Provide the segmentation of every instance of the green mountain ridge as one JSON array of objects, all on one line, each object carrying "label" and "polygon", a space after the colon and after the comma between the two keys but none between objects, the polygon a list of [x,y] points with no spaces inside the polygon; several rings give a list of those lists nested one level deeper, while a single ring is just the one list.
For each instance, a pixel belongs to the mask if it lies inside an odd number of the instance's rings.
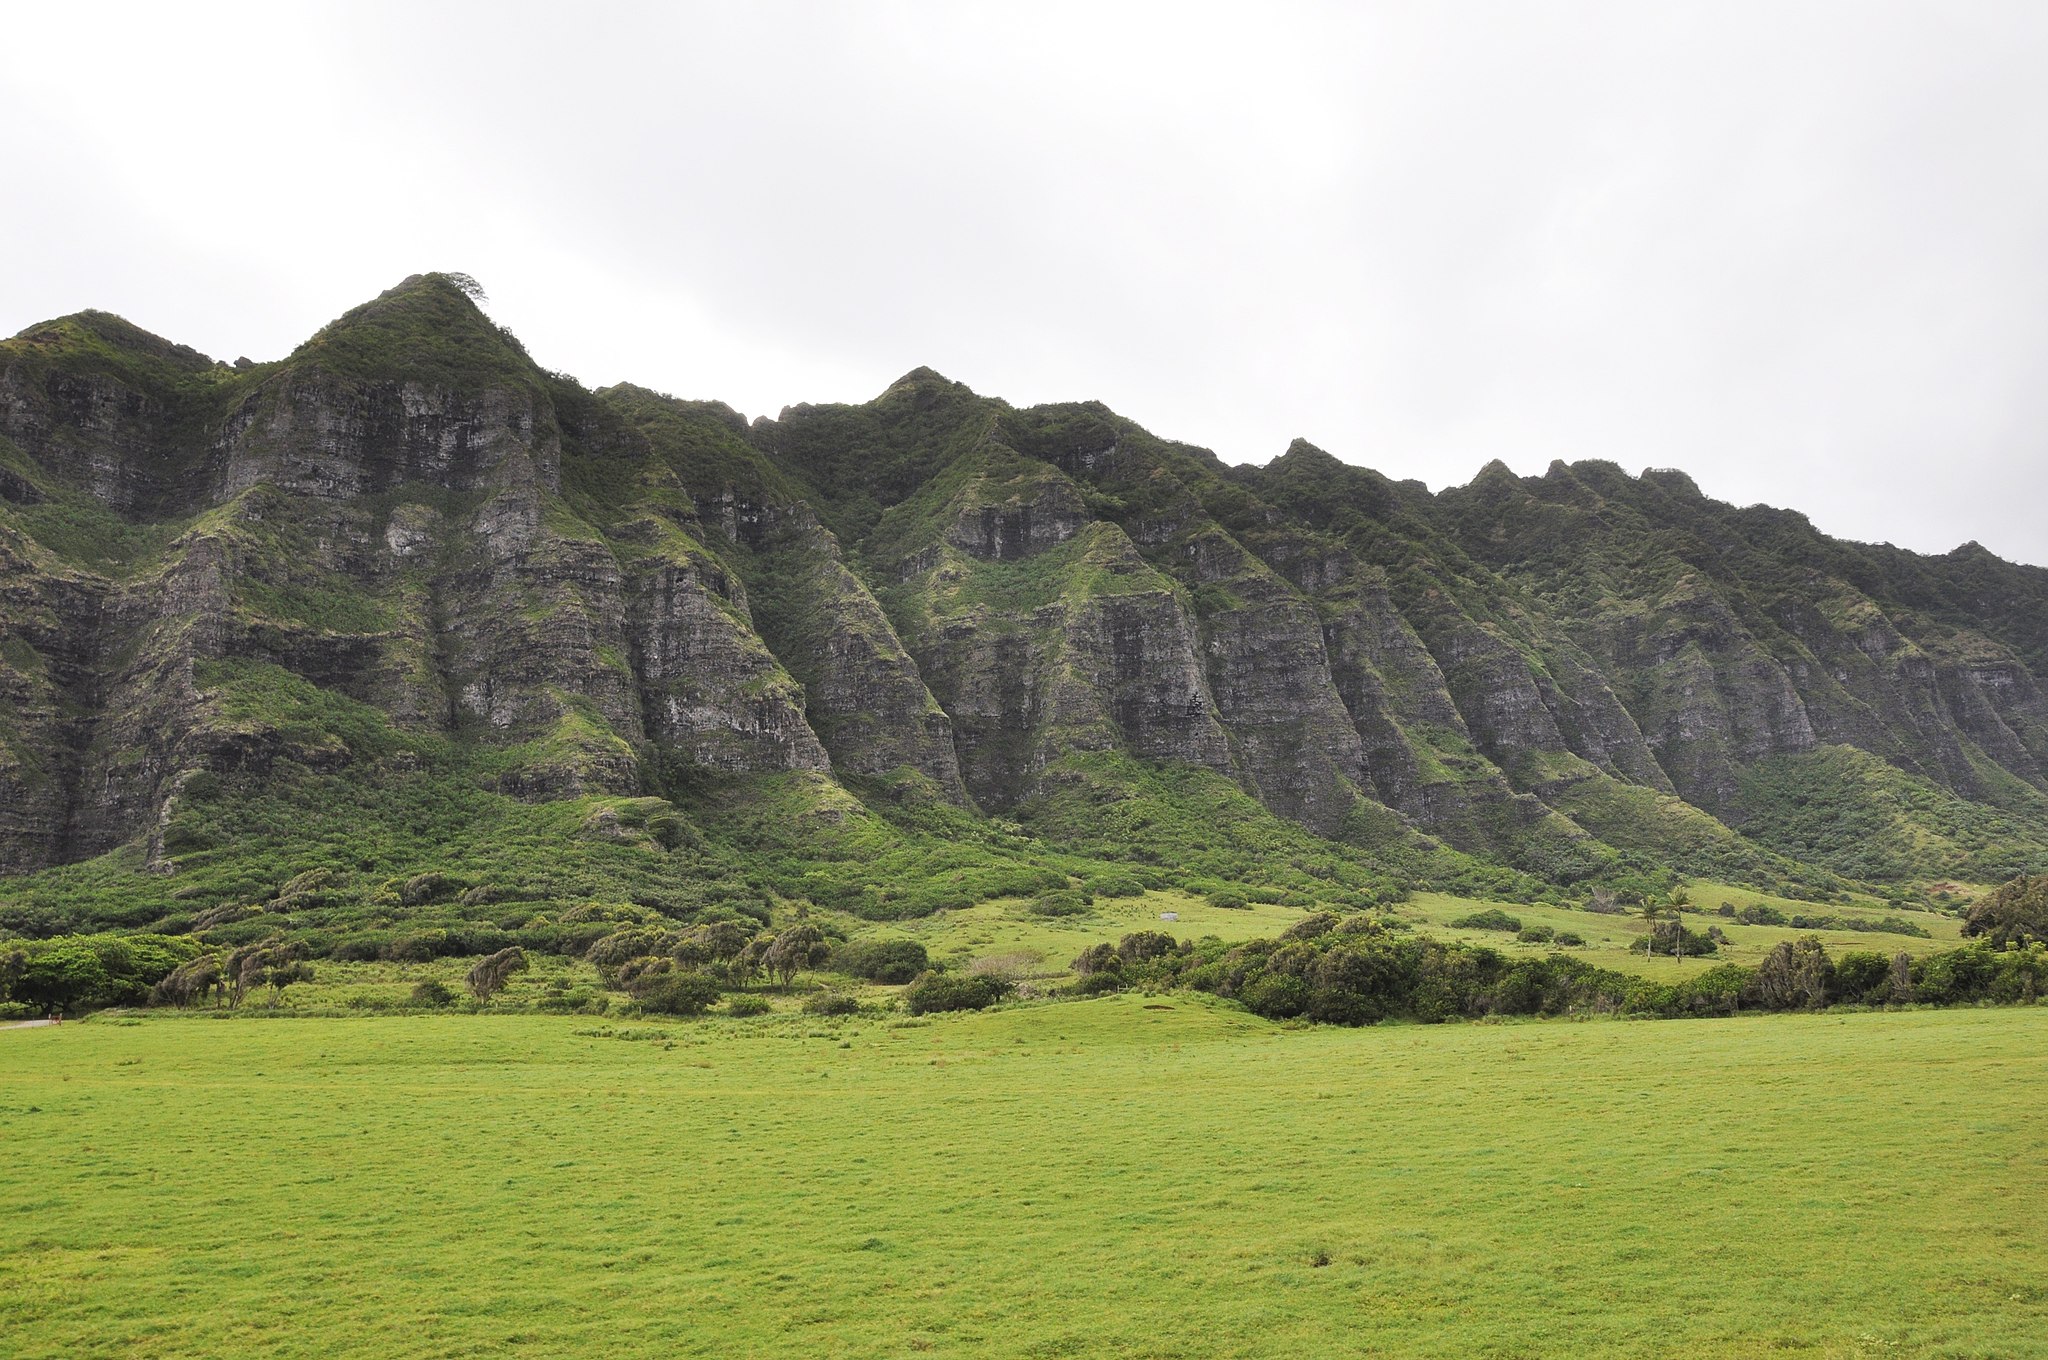
[{"label": "green mountain ridge", "polygon": [[1019,409],[919,368],[864,405],[793,407],[771,421],[625,384],[593,392],[538,367],[450,275],[421,275],[341,317],[281,362],[227,367],[96,311],[28,328],[0,350],[0,926],[35,933],[106,924],[259,930],[282,919],[382,930],[427,921],[488,931],[599,900],[689,916],[797,900],[889,917],[1062,888],[1244,890],[1330,902],[1387,900],[1416,885],[1562,900],[1602,883],[1697,874],[1805,895],[2048,869],[2048,573],[1967,546],[1938,557],[1829,539],[1794,512],[1712,502],[1681,472],[1582,461],[1524,479],[1497,463],[1441,494],[1347,464],[1300,440],[1269,465],[1232,467],[1089,402]]}]

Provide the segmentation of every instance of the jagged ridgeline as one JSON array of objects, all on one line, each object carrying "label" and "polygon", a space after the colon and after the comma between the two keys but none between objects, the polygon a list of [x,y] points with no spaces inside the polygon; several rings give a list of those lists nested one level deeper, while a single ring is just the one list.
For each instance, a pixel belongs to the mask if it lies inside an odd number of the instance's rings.
[{"label": "jagged ridgeline", "polygon": [[1708,501],[1683,474],[1582,462],[1524,480],[1498,465],[1438,496],[1297,445],[1266,467],[1230,467],[1089,403],[1019,410],[920,369],[865,405],[801,407],[748,424],[727,407],[621,386],[593,392],[538,365],[476,306],[462,276],[422,275],[343,316],[281,362],[225,365],[96,311],[30,327],[0,349],[0,925],[29,931],[170,921],[188,926],[496,922],[622,901],[681,917],[797,899],[883,917],[1063,888],[1245,890],[1364,904],[1425,884],[1509,897],[1566,896],[1626,875],[1712,875],[1820,897],[1855,882],[1985,881],[2048,866],[2048,574],[1968,546],[1940,558],[1829,540],[1794,513]]}]

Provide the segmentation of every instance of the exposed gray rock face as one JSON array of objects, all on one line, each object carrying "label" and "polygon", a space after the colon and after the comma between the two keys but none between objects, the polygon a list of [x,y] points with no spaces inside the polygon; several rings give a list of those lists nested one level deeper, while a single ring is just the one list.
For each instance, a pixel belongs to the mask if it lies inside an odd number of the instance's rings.
[{"label": "exposed gray rock face", "polygon": [[756,618],[764,640],[804,686],[807,717],[840,773],[876,778],[907,767],[929,779],[946,798],[959,803],[967,798],[958,763],[951,720],[926,687],[920,671],[871,592],[847,566],[836,539],[803,502],[783,507],[736,503],[729,494],[719,501],[719,520],[730,544],[746,543],[773,574],[778,607],[773,618]]},{"label": "exposed gray rock face", "polygon": [[1011,561],[1032,556],[1072,539],[1090,517],[1076,488],[1064,478],[1054,477],[1029,482],[1004,499],[993,503],[977,499],[962,507],[945,540],[970,555],[988,560]]},{"label": "exposed gray rock face", "polygon": [[734,579],[698,563],[670,558],[656,561],[634,574],[630,609],[633,670],[640,678],[647,731],[654,740],[674,747],[699,765],[725,771],[826,770],[830,763],[820,742],[805,721],[801,692],[751,630],[743,590]]},{"label": "exposed gray rock face", "polygon": [[970,792],[984,807],[1008,809],[1031,795],[1046,767],[1070,751],[1126,749],[1143,758],[1178,760],[1230,774],[1233,768],[1228,739],[1206,685],[1195,624],[1181,597],[1147,565],[1119,529],[1098,522],[1074,537],[1058,570],[1050,572],[1006,606],[978,597],[973,585],[1001,583],[1003,568],[972,568],[950,544],[912,583],[919,609],[908,617],[906,635],[937,701],[952,718],[963,778]]},{"label": "exposed gray rock face", "polygon": [[541,392],[514,384],[468,392],[403,381],[349,382],[316,369],[289,371],[255,392],[229,417],[210,461],[218,468],[211,496],[215,502],[262,483],[290,493],[343,500],[380,494],[413,482],[457,492],[559,491],[561,451],[552,411]]},{"label": "exposed gray rock face", "polygon": [[1185,547],[1195,583],[1221,586],[1229,602],[1203,611],[1201,621],[1208,678],[1220,718],[1240,750],[1251,789],[1270,807],[1325,834],[1336,834],[1354,810],[1367,775],[1362,743],[1332,679],[1319,618],[1302,596],[1228,537],[1220,532],[1200,535]]}]

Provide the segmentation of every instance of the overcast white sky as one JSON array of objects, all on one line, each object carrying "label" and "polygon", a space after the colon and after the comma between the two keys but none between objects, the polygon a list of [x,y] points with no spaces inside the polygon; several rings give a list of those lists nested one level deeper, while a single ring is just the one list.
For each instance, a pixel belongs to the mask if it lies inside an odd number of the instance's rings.
[{"label": "overcast white sky", "polygon": [[1297,435],[1394,476],[1461,484],[1491,457],[1532,473],[1559,457],[1685,467],[1711,495],[1799,507],[1829,532],[1941,552],[1973,537],[2006,556],[2048,564],[2048,3],[1801,2],[1254,5],[566,5],[7,5],[0,54],[0,333],[93,305],[219,356],[277,357],[345,308],[422,269],[470,271],[540,361],[597,385],[625,379],[768,414],[797,401],[864,400],[919,363],[1017,403],[1098,397],[1159,433],[1262,463]]}]

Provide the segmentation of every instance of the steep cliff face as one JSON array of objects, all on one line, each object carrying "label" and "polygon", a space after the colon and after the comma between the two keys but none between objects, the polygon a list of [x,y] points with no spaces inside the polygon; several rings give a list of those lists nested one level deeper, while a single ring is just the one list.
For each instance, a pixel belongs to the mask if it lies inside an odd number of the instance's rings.
[{"label": "steep cliff face", "polygon": [[[427,275],[346,314],[281,362],[227,367],[98,312],[38,325],[0,345],[0,870],[34,869],[133,845],[142,869],[175,876],[181,801],[216,777],[434,768],[527,803],[687,791],[734,779],[785,792],[797,826],[870,829],[867,806],[951,804],[953,835],[1005,836],[982,818],[1092,798],[1149,799],[1141,769],[1201,771],[1203,799],[1239,798],[1352,848],[1447,844],[1563,881],[1599,874],[1624,852],[1725,873],[1783,875],[1788,857],[1885,872],[1970,870],[2048,854],[2048,572],[2001,562],[1972,545],[1939,559],[1828,540],[1795,514],[1709,502],[1682,474],[1579,463],[1524,479],[1497,465],[1441,495],[1349,466],[1302,442],[1265,468],[1230,468],[1090,403],[1019,410],[920,368],[865,405],[800,407],[748,424],[727,408],[623,385],[594,393],[539,368],[448,276]],[[1823,816],[1854,788],[1898,808],[1875,858]],[[1090,757],[1153,763],[1077,773]]]}]

